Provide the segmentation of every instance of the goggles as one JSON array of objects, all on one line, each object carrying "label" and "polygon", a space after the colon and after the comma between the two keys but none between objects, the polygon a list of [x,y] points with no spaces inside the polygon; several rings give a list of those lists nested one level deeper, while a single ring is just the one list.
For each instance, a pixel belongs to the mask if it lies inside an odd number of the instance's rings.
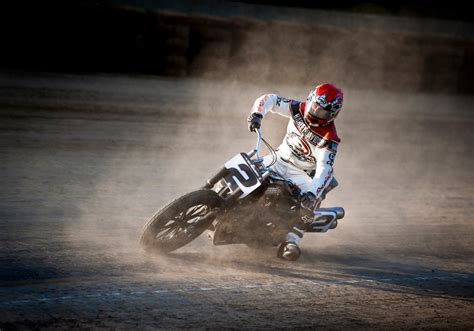
[{"label": "goggles", "polygon": [[320,124],[320,121],[326,121],[331,119],[335,116],[335,112],[329,110],[324,108],[317,104],[317,103],[313,102],[307,114],[307,119],[309,123],[313,123]]}]

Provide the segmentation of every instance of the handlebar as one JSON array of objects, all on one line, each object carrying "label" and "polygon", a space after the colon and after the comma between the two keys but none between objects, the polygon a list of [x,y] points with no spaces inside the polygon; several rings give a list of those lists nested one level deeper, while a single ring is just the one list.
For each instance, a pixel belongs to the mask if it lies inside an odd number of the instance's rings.
[{"label": "handlebar", "polygon": [[[255,149],[250,151],[247,156],[251,157],[256,156],[255,160],[253,161],[255,164],[259,164],[263,162],[263,158],[259,154],[261,147],[262,140],[266,145],[268,149],[272,152],[273,159],[270,166],[275,163],[277,157],[273,148],[263,139],[260,128],[255,131],[257,135],[257,141]],[[295,185],[292,181],[282,176],[278,173],[273,170],[262,164],[262,169],[274,178],[280,180],[287,182],[291,185]]]},{"label": "handlebar", "polygon": [[256,160],[259,161],[262,159],[259,154],[260,149],[261,145],[262,137],[261,133],[261,129],[260,128],[256,130],[257,136],[257,143],[255,149]]},{"label": "handlebar", "polygon": [[261,133],[261,129],[257,129],[255,132],[257,133],[257,141],[255,149],[251,151],[248,153],[249,157],[253,157],[254,155],[256,156],[256,160],[254,161],[258,162],[264,159],[259,155],[259,154],[261,146],[262,137]]},{"label": "handlebar", "polygon": [[257,156],[253,162],[256,164],[261,164],[261,169],[263,177],[271,176],[272,178],[289,183],[290,187],[295,186],[298,190],[291,189],[292,193],[294,193],[299,197],[300,190],[297,185],[296,185],[289,179],[284,177],[275,171],[266,166],[263,165],[263,158],[259,154],[261,147],[261,143],[262,141],[266,144],[267,148],[271,151],[273,156],[273,160],[270,165],[275,163],[277,157],[273,148],[263,139],[260,128],[255,131],[257,135],[257,142],[255,148],[248,153],[247,153],[250,158]]}]

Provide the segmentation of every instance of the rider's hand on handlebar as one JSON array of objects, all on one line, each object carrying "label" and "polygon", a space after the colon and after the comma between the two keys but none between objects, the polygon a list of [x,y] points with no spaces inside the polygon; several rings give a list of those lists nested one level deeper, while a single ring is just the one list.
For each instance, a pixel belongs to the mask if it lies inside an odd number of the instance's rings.
[{"label": "rider's hand on handlebar", "polygon": [[310,210],[313,210],[318,200],[315,195],[311,192],[305,192],[299,197],[302,207],[306,208]]},{"label": "rider's hand on handlebar", "polygon": [[261,121],[263,117],[263,115],[259,113],[253,113],[249,116],[248,121],[248,125],[249,131],[253,132],[260,128],[261,126]]}]

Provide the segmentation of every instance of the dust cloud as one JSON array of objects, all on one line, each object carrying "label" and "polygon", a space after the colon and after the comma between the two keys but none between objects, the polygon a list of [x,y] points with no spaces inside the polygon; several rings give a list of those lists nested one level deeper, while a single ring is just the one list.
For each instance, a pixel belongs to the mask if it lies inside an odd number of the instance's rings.
[{"label": "dust cloud", "polygon": [[[197,58],[195,65],[204,74],[199,78],[171,78],[138,76],[37,74],[21,78],[8,74],[2,78],[2,113],[7,120],[3,124],[2,150],[6,161],[2,169],[7,185],[18,183],[16,191],[2,194],[2,208],[10,219],[20,218],[25,226],[16,235],[9,231],[8,246],[13,256],[22,250],[12,241],[27,242],[31,250],[38,249],[39,265],[45,261],[66,273],[117,273],[155,270],[172,278],[184,271],[175,265],[186,265],[189,275],[199,268],[186,255],[197,261],[211,261],[219,272],[233,272],[236,261],[244,260],[264,263],[275,258],[271,252],[256,252],[243,246],[215,247],[204,236],[168,257],[149,256],[137,244],[143,224],[162,206],[181,195],[198,188],[229,158],[254,146],[255,136],[247,131],[246,119],[253,100],[265,93],[275,93],[288,98],[304,100],[313,85],[328,81],[343,88],[345,95],[344,108],[336,122],[341,140],[334,171],[341,186],[330,194],[324,206],[344,206],[347,215],[336,229],[326,234],[307,234],[303,240],[304,261],[311,263],[327,253],[339,255],[382,256],[395,259],[432,257],[464,260],[473,253],[471,242],[474,231],[470,216],[473,211],[472,144],[472,96],[417,92],[424,80],[418,69],[421,59],[414,54],[403,58],[404,71],[396,73],[390,67],[407,48],[405,40],[395,38],[387,43],[378,43],[380,37],[367,38],[364,30],[332,39],[303,28],[297,39],[283,24],[267,24],[265,28],[251,31],[241,40],[237,51],[228,50],[226,75],[216,79],[213,66],[204,55]],[[270,113],[263,121],[263,134],[276,148],[284,135],[287,119]],[[358,59],[371,56],[374,67],[360,67]],[[395,74],[399,75],[399,84],[389,85]]]},{"label": "dust cloud", "polygon": [[[239,40],[238,51],[228,51],[228,70],[225,81],[231,83],[245,78],[253,86],[238,85],[230,89],[232,96],[219,93],[226,100],[235,99],[233,111],[237,114],[248,108],[256,97],[264,93],[277,93],[288,98],[304,100],[311,87],[322,82],[329,81],[341,87],[345,93],[345,103],[342,113],[336,122],[342,140],[336,162],[336,175],[341,185],[328,198],[325,206],[340,205],[346,208],[348,216],[341,223],[340,228],[326,235],[308,235],[304,245],[315,250],[358,250],[363,254],[377,254],[394,256],[419,255],[463,258],[465,252],[472,251],[469,237],[474,233],[469,221],[472,210],[472,148],[469,143],[472,139],[472,96],[448,94],[449,77],[441,93],[422,92],[431,85],[430,80],[437,79],[436,73],[429,72],[426,59],[428,51],[419,34],[379,33],[389,28],[383,25],[371,31],[356,28],[352,31],[318,28],[316,34],[312,29],[283,23],[269,23],[259,24]],[[279,145],[286,124],[285,120],[275,115],[265,117],[264,126],[265,134],[270,135],[273,146]],[[210,77],[215,76],[213,63],[198,58],[196,66]]]},{"label": "dust cloud", "polygon": [[[471,132],[467,129],[471,119],[467,110],[456,101],[459,97],[357,90],[346,88],[346,105],[337,123],[342,140],[335,167],[340,186],[328,196],[325,206],[342,206],[348,211],[338,228],[326,234],[307,234],[302,245],[309,260],[317,261],[320,254],[358,254],[396,259],[406,256],[427,256],[463,259],[470,250],[470,234],[473,228],[468,219],[472,208],[468,198],[472,195],[472,179],[469,168]],[[246,118],[252,101],[265,90],[265,86],[208,80],[173,81],[133,78],[127,84],[141,87],[129,95],[130,99],[148,100],[149,104],[139,101],[129,110],[133,113],[125,123],[120,119],[105,133],[114,135],[115,146],[92,172],[92,190],[86,200],[76,204],[80,216],[65,228],[66,237],[74,238],[76,259],[99,266],[110,264],[111,268],[135,268],[166,273],[176,269],[176,264],[188,263],[186,256],[193,256],[199,261],[213,264],[216,272],[223,274],[235,272],[235,264],[241,261],[264,263],[274,259],[272,251],[259,252],[242,246],[213,247],[205,235],[173,255],[179,260],[147,255],[137,246],[142,225],[159,208],[180,195],[197,188],[228,159],[238,152],[250,150],[254,146],[255,136],[246,130]],[[286,118],[271,114],[264,120],[263,133],[275,148],[280,142],[286,126]],[[303,98],[308,88],[302,85],[275,85],[270,92],[278,91],[286,97]],[[443,111],[451,105],[455,106],[452,118],[446,122]],[[108,142],[110,138],[98,127],[95,138]],[[201,267],[187,268],[190,275]],[[173,107],[154,107],[169,102]],[[150,111],[150,116],[134,114]],[[223,93],[214,93],[227,85]],[[135,122],[135,116],[144,118]],[[170,92],[181,97],[169,96]],[[113,78],[106,83],[114,84]]]}]

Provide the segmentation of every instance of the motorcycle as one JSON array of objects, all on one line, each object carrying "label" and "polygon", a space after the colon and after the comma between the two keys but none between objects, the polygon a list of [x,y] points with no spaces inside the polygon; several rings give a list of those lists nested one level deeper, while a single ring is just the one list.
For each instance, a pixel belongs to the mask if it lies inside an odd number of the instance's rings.
[{"label": "motorcycle", "polygon": [[[214,245],[237,244],[245,244],[253,248],[275,247],[285,240],[287,234],[298,221],[303,220],[306,224],[306,231],[323,233],[336,228],[339,219],[343,218],[345,213],[343,207],[307,209],[299,201],[300,189],[289,180],[269,168],[276,162],[277,156],[271,145],[263,137],[258,129],[256,148],[247,153],[239,153],[232,158],[213,176],[200,189],[181,196],[158,211],[145,225],[140,241],[145,250],[161,253],[168,253],[185,246],[207,230]],[[260,154],[262,140],[271,154],[272,162],[266,166]]]}]

